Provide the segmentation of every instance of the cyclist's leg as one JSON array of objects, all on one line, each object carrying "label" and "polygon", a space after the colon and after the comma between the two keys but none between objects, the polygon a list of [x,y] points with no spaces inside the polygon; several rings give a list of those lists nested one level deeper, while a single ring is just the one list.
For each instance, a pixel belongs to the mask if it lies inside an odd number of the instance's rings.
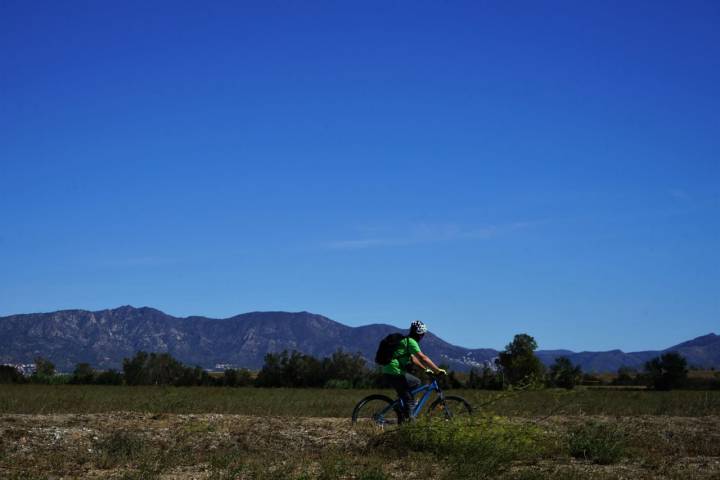
[{"label": "cyclist's leg", "polygon": [[410,373],[406,372],[404,375],[405,386],[404,393],[401,397],[405,403],[406,413],[407,418],[411,418],[411,416],[416,404],[414,396],[412,394],[412,390],[420,386],[421,382],[419,378],[415,376]]},{"label": "cyclist's leg", "polygon": [[396,375],[384,374],[383,376],[386,382],[397,392],[398,396],[402,401],[402,410],[399,417],[400,422],[407,418],[410,418],[411,406],[409,402],[412,402],[411,390],[408,386],[408,383],[404,375]]}]

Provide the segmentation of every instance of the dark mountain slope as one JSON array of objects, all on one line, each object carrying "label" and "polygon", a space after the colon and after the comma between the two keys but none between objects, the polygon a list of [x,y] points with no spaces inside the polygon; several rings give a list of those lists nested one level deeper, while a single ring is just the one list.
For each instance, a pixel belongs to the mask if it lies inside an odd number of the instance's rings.
[{"label": "dark mountain slope", "polygon": [[[71,310],[0,317],[0,363],[29,363],[39,355],[49,358],[62,370],[71,370],[78,362],[87,362],[99,368],[119,368],[123,358],[130,357],[140,350],[151,352],[167,352],[187,364],[208,367],[221,363],[256,369],[261,367],[265,353],[295,350],[318,357],[328,356],[338,349],[349,352],[359,352],[368,360],[372,361],[379,340],[388,334],[402,330],[390,325],[374,324],[358,327],[349,327],[320,315],[304,312],[252,312],[224,319],[215,319],[199,316],[176,318],[153,308],[124,306],[119,308],[99,311]],[[551,364],[557,356],[567,356],[586,371],[615,371],[621,366],[640,368],[649,359],[661,353],[656,351],[627,353],[620,351],[575,353],[568,350],[537,351],[543,363]],[[429,332],[422,342],[423,351],[437,361],[460,371],[490,363],[499,352],[493,349],[470,349],[450,344]],[[686,356],[690,365],[720,367],[720,336],[709,334],[664,350],[675,350]]]}]

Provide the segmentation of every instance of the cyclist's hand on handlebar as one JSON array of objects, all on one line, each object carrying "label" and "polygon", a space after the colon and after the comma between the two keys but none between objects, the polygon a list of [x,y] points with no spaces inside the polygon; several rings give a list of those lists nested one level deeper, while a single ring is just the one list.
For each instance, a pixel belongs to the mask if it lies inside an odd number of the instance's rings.
[{"label": "cyclist's hand on handlebar", "polygon": [[425,373],[431,375],[435,373],[434,371],[428,368],[426,368],[425,371]]},{"label": "cyclist's hand on handlebar", "polygon": [[447,375],[447,371],[444,369],[438,369],[437,374],[442,375]]}]

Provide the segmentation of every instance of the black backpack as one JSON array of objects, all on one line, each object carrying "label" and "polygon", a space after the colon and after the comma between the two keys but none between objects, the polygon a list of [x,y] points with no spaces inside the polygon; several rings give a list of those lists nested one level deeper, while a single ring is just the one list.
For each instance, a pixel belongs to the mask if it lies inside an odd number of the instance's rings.
[{"label": "black backpack", "polygon": [[400,344],[401,341],[407,337],[405,335],[398,333],[394,333],[386,336],[379,344],[375,357],[375,362],[380,365],[388,365],[393,359],[393,354]]}]

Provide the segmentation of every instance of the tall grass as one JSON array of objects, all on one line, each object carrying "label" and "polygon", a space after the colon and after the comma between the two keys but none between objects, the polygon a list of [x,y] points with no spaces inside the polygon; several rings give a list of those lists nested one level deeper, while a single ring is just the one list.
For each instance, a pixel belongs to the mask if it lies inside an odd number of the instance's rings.
[{"label": "tall grass", "polygon": [[[197,387],[156,387],[41,385],[1,385],[0,390],[0,413],[96,413],[116,411],[127,411],[157,413],[223,413],[280,416],[349,417],[355,403],[371,392],[367,390],[281,389]],[[720,415],[720,391],[673,391],[669,392],[578,389],[574,391],[546,390],[518,392],[509,396],[505,393],[473,390],[452,391],[465,397],[480,413],[532,417],[556,414],[569,415],[606,415],[623,416],[646,415],[668,415],[691,416]],[[391,391],[383,391],[391,397],[395,394]]]}]

